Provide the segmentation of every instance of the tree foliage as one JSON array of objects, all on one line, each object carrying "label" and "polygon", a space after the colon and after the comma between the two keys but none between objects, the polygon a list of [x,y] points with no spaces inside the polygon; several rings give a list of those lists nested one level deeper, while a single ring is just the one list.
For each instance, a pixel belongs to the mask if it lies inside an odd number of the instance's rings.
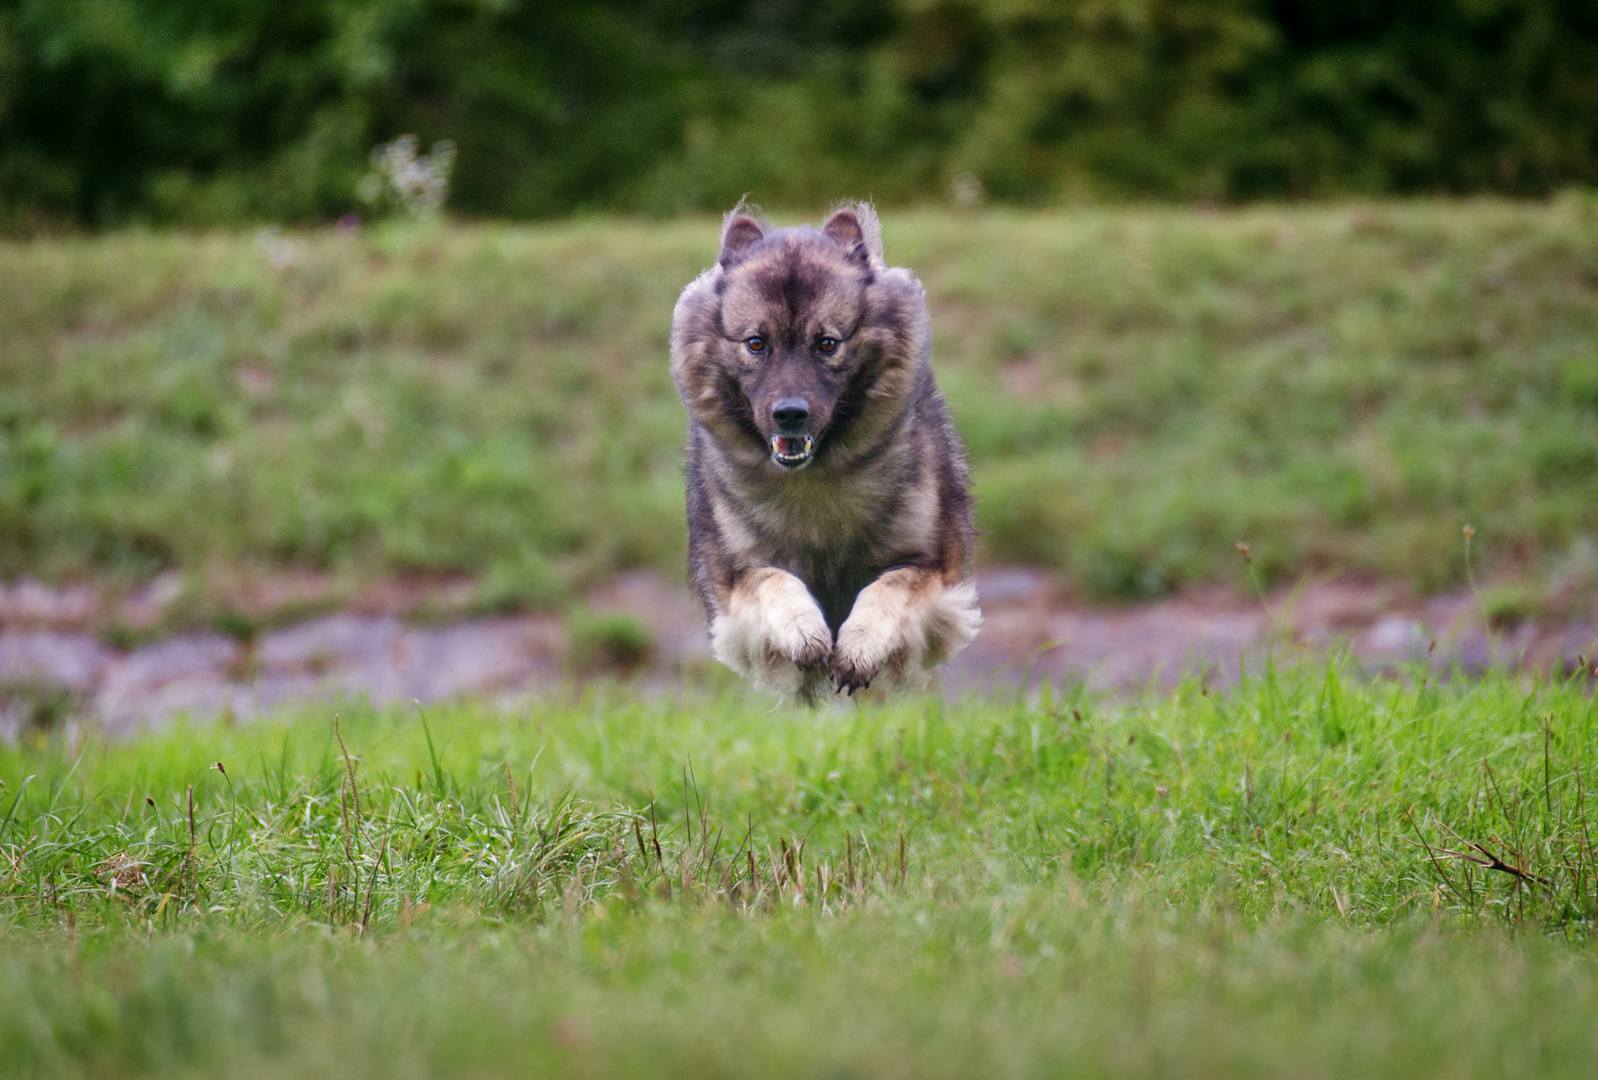
[{"label": "tree foliage", "polygon": [[0,0],[0,219],[10,223],[320,219],[359,207],[354,193],[372,146],[406,132],[460,147],[451,206],[469,214],[539,217],[597,208],[656,213],[726,206],[748,191],[771,203],[813,203],[852,193],[899,201],[982,190],[997,200],[1038,203],[1081,197],[1219,199],[1429,191],[1539,194],[1564,185],[1598,183],[1598,7],[1582,0],[566,0]]}]

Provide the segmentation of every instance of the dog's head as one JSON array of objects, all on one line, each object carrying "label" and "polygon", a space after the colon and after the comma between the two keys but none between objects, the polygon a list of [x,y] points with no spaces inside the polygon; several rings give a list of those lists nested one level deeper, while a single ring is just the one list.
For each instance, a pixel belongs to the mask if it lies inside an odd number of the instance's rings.
[{"label": "dog's head", "polygon": [[673,323],[673,373],[688,410],[736,457],[750,464],[765,462],[782,471],[839,460],[861,450],[903,410],[927,350],[927,321],[922,290],[911,274],[884,264],[876,218],[869,206],[849,206],[834,212],[821,228],[767,229],[752,217],[736,211],[725,221],[718,264],[685,290]]}]

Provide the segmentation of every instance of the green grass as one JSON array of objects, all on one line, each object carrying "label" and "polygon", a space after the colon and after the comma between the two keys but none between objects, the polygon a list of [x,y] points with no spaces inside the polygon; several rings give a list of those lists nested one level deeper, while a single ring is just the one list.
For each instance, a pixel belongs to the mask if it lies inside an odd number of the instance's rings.
[{"label": "green grass", "polygon": [[[1592,932],[1598,876],[1586,802],[1598,745],[1598,704],[1580,683],[1370,683],[1336,667],[1265,673],[1226,693],[1186,686],[1171,696],[1127,703],[1046,694],[1038,704],[909,702],[808,715],[768,712],[730,696],[641,701],[617,690],[497,712],[474,704],[433,712],[310,714],[238,728],[171,729],[112,746],[62,731],[0,754],[0,1051],[9,1075],[760,1076],[1587,1076],[1598,1047],[1598,964]],[[1442,856],[1475,841],[1537,881]]]},{"label": "green grass", "polygon": [[[1461,525],[1474,523],[1483,571],[1519,580],[1593,583],[1598,563],[1598,201],[1576,194],[1551,203],[1425,202],[1235,210],[1091,209],[1043,213],[889,212],[885,236],[892,261],[913,267],[929,287],[939,372],[973,456],[987,560],[1055,566],[1084,595],[1133,598],[1236,575],[1234,541],[1248,539],[1268,583],[1310,572],[1350,571],[1403,578],[1426,590],[1462,580]],[[680,456],[684,420],[666,372],[669,310],[681,286],[714,258],[715,222],[696,218],[663,225],[602,219],[541,226],[382,226],[350,239],[325,230],[292,237],[289,265],[276,270],[253,235],[122,234],[0,244],[0,574],[135,581],[172,566],[189,574],[197,607],[218,606],[229,574],[309,567],[352,582],[388,575],[472,575],[481,605],[564,604],[575,589],[629,565],[677,569],[682,555]]]}]

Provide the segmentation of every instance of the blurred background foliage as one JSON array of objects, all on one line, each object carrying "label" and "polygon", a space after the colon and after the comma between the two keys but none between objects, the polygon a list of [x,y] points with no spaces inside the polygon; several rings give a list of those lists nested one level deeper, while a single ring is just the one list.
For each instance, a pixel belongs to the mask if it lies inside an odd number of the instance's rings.
[{"label": "blurred background foliage", "polygon": [[407,131],[459,147],[451,205],[466,214],[538,218],[594,209],[664,214],[726,207],[750,190],[774,205],[814,205],[851,192],[891,202],[978,196],[1025,204],[1089,198],[1216,200],[1420,192],[1535,194],[1598,181],[1598,7],[1589,0],[734,0],[569,0],[0,0],[0,223],[13,230],[55,226],[325,219],[361,207],[354,194],[372,146]]}]

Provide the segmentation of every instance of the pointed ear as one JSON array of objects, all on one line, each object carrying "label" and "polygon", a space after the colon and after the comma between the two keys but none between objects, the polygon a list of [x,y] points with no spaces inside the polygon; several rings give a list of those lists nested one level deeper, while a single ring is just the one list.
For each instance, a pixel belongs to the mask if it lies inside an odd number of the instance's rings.
[{"label": "pointed ear", "polygon": [[823,234],[863,263],[884,263],[880,222],[873,206],[868,202],[851,202],[840,205],[827,220],[822,230]]},{"label": "pointed ear", "polygon": [[828,218],[822,229],[822,233],[852,255],[863,259],[868,257],[865,241],[865,235],[860,222],[854,210],[846,207],[835,212]]},{"label": "pointed ear", "polygon": [[762,239],[764,234],[759,224],[752,217],[740,214],[732,217],[723,228],[721,253],[718,262],[724,269],[741,260],[747,249]]}]

